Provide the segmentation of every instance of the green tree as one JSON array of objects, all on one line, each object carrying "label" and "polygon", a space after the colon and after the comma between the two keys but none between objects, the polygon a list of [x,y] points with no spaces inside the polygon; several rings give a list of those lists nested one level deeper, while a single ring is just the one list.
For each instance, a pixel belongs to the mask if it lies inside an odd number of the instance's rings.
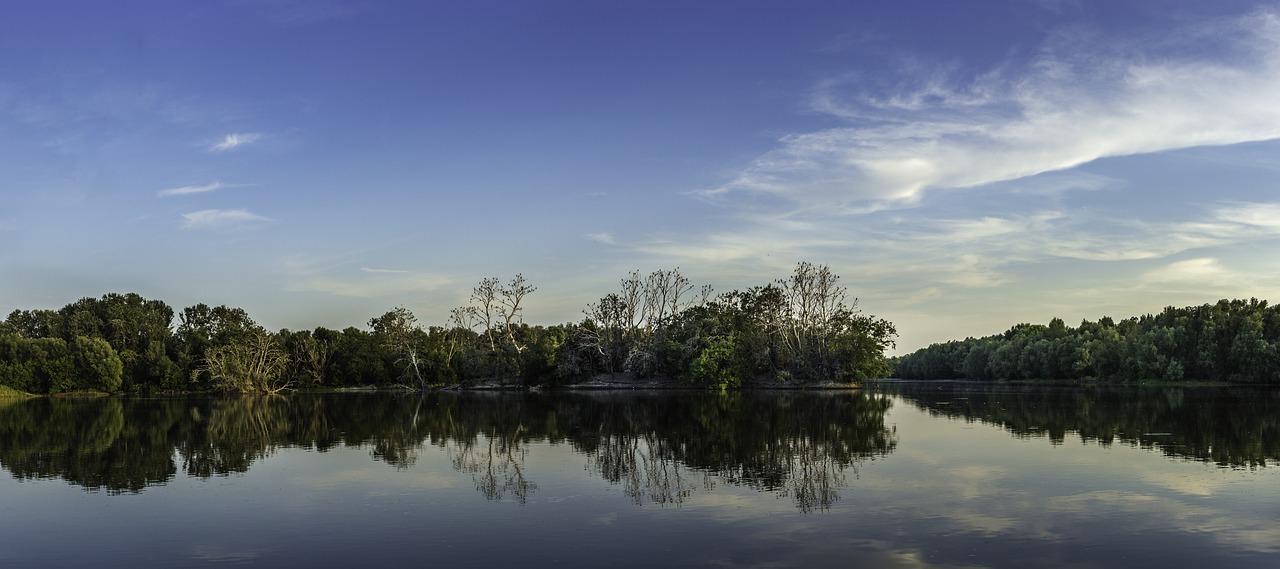
[{"label": "green tree", "polygon": [[62,308],[59,312],[63,321],[63,339],[71,343],[76,336],[104,339],[111,345],[124,365],[124,388],[131,390],[175,387],[181,383],[181,372],[168,353],[167,348],[172,338],[171,325],[174,311],[163,301],[146,299],[134,293],[121,294],[109,293],[99,299],[83,298]]},{"label": "green tree", "polygon": [[383,385],[396,376],[390,371],[396,368],[389,365],[386,351],[383,344],[371,333],[355,327],[347,327],[334,340],[334,352],[330,361],[330,373],[339,384],[355,386]]},{"label": "green tree", "polygon": [[15,310],[10,313],[5,322],[6,327],[13,333],[25,338],[33,339],[55,337],[62,337],[64,325],[62,316],[59,312],[50,310]]},{"label": "green tree", "polygon": [[690,364],[688,374],[689,380],[695,384],[723,389],[741,386],[745,372],[742,363],[737,356],[735,342],[733,336],[717,336],[709,339],[708,343],[693,360]]},{"label": "green tree", "polygon": [[91,338],[83,336],[76,336],[71,346],[79,381],[78,388],[99,390],[109,392],[117,391],[122,387],[123,371],[123,364],[111,345],[101,338]]}]

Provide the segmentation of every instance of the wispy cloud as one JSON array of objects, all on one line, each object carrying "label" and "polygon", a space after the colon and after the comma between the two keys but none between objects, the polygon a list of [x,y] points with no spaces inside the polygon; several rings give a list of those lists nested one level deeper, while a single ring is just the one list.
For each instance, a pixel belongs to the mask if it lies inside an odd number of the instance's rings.
[{"label": "wispy cloud", "polygon": [[1171,263],[1157,269],[1145,273],[1145,279],[1149,281],[1162,282],[1219,282],[1231,274],[1216,258],[1196,258]]},{"label": "wispy cloud", "polygon": [[166,189],[159,191],[157,196],[164,197],[211,192],[230,187],[238,186],[234,184],[225,184],[220,181],[216,181],[209,184],[198,186],[185,186]]},{"label": "wispy cloud", "polygon": [[368,253],[364,250],[352,250],[321,258],[292,257],[283,259],[281,269],[287,276],[288,290],[302,292],[314,292],[350,298],[377,298],[391,296],[419,296],[437,291],[455,282],[449,277],[444,275],[406,269],[352,265]]},{"label": "wispy cloud", "polygon": [[[1143,292],[1161,294],[1178,293],[1189,298],[1196,298],[1198,302],[1206,302],[1221,298],[1243,298],[1257,295],[1258,291],[1274,289],[1275,273],[1255,266],[1245,270],[1232,266],[1215,257],[1200,257],[1176,261],[1143,272],[1137,275],[1135,290]],[[1208,291],[1212,298],[1205,298]]]},{"label": "wispy cloud", "polygon": [[234,133],[225,135],[221,140],[210,146],[209,150],[213,152],[222,152],[232,150],[258,141],[263,138],[263,135],[256,133]]},{"label": "wispy cloud", "polygon": [[1061,228],[1034,236],[1036,247],[1048,254],[1076,259],[1100,261],[1122,261],[1163,258],[1193,250],[1231,245],[1262,239],[1280,238],[1280,203],[1229,203],[1219,205],[1197,219],[1151,222],[1128,219],[1091,219],[1093,227],[1087,231],[1072,231]]},{"label": "wispy cloud", "polygon": [[616,244],[616,239],[611,233],[605,232],[593,233],[587,235],[588,239],[595,242],[605,244],[612,245]]},{"label": "wispy cloud", "polygon": [[708,198],[733,202],[736,194],[768,195],[801,210],[864,211],[875,205],[913,203],[929,190],[972,187],[1067,169],[1101,158],[1280,138],[1280,109],[1273,97],[1280,89],[1280,20],[1273,12],[1257,12],[1234,20],[1205,23],[1158,37],[1111,39],[1063,31],[1050,38],[1031,62],[1005,65],[986,73],[953,80],[947,73],[932,71],[902,90],[870,94],[855,82],[838,80],[820,86],[813,108],[847,120],[850,126],[784,136],[777,148],[756,159],[728,183],[702,193]]},{"label": "wispy cloud", "polygon": [[[760,273],[785,274],[797,259],[830,264],[855,294],[869,299],[868,310],[882,312],[887,305],[904,312],[914,306],[935,305],[941,297],[962,306],[979,306],[1000,316],[973,317],[971,324],[993,318],[996,327],[1009,324],[1004,319],[1028,318],[1026,301],[1041,284],[1083,306],[1111,306],[1116,303],[1142,300],[1142,295],[1153,290],[1176,292],[1197,303],[1203,295],[1255,294],[1268,281],[1252,269],[1227,270],[1219,261],[1208,261],[1240,244],[1280,238],[1280,203],[1222,202],[1203,211],[1185,211],[1183,218],[1160,221],[1139,219],[1112,212],[1049,208],[1020,213],[1027,203],[1014,203],[1011,211],[930,217],[928,212],[951,211],[932,201],[927,207],[862,216],[854,223],[807,224],[787,216],[742,215],[736,228],[634,245],[635,252],[720,275],[750,272],[754,277],[742,284],[751,285]],[[1074,313],[1079,307],[1050,306],[1048,295],[1030,300],[1033,310]],[[1001,302],[982,298],[994,290],[1006,291]]]},{"label": "wispy cloud", "polygon": [[1223,206],[1216,211],[1216,218],[1222,222],[1236,224],[1275,233],[1280,233],[1280,203],[1240,203]]},{"label": "wispy cloud", "polygon": [[272,221],[268,218],[243,209],[229,210],[207,209],[194,212],[183,214],[184,221],[183,227],[189,229],[218,229],[238,226],[248,223]]},{"label": "wispy cloud", "polygon": [[377,276],[353,277],[343,277],[324,275],[312,275],[293,281],[290,286],[295,290],[321,292],[337,296],[357,298],[371,298],[423,293],[434,291],[453,282],[443,276],[405,271],[381,274]]}]

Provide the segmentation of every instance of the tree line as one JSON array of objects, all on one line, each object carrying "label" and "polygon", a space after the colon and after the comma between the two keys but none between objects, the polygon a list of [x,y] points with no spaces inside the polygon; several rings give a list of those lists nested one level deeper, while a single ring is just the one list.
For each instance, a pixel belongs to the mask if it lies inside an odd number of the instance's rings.
[{"label": "tree line", "polygon": [[936,379],[1007,380],[1030,379],[1118,381],[1139,380],[1183,381],[1190,380],[1269,384],[1280,384],[1280,309],[1261,300],[1223,300],[1216,303],[1182,308],[1167,307],[1160,313],[1128,318],[1118,322],[1107,316],[1095,321],[1084,320],[1074,329],[1056,317],[1046,325],[1018,324],[1002,334],[935,344],[895,359],[895,376],[907,379]]},{"label": "tree line", "polygon": [[199,304],[176,311],[165,303],[131,293],[81,299],[58,310],[14,310],[0,325],[0,385],[32,393],[211,391],[230,393],[270,393],[296,388],[400,385],[421,388],[456,384],[567,385],[603,374],[627,373],[639,378],[668,377],[693,385],[728,388],[755,382],[802,384],[823,381],[846,382],[885,375],[891,368],[883,352],[892,346],[897,332],[889,321],[862,314],[828,267],[801,262],[790,277],[762,286],[715,295],[710,287],[695,288],[679,269],[659,270],[644,277],[637,271],[620,280],[620,290],[588,305],[580,322],[548,326],[528,325],[522,317],[529,296],[538,290],[520,274],[507,281],[487,277],[474,286],[467,305],[451,310],[447,323],[423,326],[410,310],[399,306],[369,320],[367,328],[268,331],[240,308]]}]

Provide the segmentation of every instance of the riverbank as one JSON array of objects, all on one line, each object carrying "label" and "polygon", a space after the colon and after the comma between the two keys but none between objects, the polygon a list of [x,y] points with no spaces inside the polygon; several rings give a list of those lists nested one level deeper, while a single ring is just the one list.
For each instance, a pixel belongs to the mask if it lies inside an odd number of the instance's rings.
[{"label": "riverbank", "polygon": [[0,385],[0,398],[25,398],[36,397],[34,395],[5,386]]}]

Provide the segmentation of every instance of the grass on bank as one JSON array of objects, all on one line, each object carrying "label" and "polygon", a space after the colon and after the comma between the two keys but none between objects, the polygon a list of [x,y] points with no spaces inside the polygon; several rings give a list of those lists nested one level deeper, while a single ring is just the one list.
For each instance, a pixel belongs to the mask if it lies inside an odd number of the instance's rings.
[{"label": "grass on bank", "polygon": [[35,397],[31,394],[17,390],[7,386],[0,385],[0,398],[20,398]]}]

